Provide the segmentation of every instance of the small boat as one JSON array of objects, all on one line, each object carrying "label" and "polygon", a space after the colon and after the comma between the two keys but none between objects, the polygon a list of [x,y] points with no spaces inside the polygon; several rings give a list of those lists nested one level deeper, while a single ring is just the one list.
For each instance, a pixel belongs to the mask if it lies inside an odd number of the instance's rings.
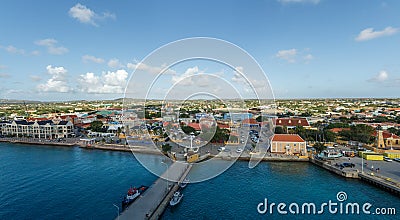
[{"label": "small boat", "polygon": [[328,147],[327,149],[322,151],[318,156],[323,159],[335,159],[343,156],[340,152],[336,151],[333,147]]},{"label": "small boat", "polygon": [[182,200],[183,194],[180,192],[178,191],[174,193],[173,197],[170,202],[170,205],[173,206],[177,205],[179,202],[180,204],[181,198]]},{"label": "small boat", "polygon": [[143,185],[138,188],[134,187],[132,189],[132,187],[128,190],[127,194],[122,201],[122,208],[124,209],[128,206],[136,199],[145,191],[146,191],[148,187]]},{"label": "small boat", "polygon": [[179,185],[179,187],[183,189],[184,188],[185,188],[190,181],[187,179],[183,180]]}]

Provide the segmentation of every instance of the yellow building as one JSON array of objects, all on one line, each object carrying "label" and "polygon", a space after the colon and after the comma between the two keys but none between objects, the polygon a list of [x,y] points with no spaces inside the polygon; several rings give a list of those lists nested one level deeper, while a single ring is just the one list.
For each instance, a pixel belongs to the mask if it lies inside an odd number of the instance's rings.
[{"label": "yellow building", "polygon": [[303,156],[307,155],[306,144],[306,143],[299,135],[295,134],[274,134],[271,140],[271,153],[278,153],[290,155],[303,155]]}]

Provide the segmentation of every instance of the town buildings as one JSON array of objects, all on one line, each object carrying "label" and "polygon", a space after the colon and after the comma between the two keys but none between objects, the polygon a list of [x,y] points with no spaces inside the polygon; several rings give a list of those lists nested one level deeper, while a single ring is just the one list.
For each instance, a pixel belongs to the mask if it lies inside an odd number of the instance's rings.
[{"label": "town buildings", "polygon": [[39,138],[52,139],[72,137],[74,136],[74,126],[71,121],[66,121],[60,120],[56,122],[52,120],[33,121],[20,120],[16,121],[6,122],[7,121],[0,122],[0,133],[4,136],[26,137]]}]

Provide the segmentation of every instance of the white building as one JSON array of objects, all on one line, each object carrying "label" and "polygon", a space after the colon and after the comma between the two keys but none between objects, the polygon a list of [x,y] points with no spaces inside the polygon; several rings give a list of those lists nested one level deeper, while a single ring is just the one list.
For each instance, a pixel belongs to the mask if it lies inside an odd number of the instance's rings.
[{"label": "white building", "polygon": [[56,123],[51,120],[29,122],[25,120],[18,120],[20,121],[5,122],[1,122],[0,129],[0,134],[6,136],[27,137],[40,138],[51,139],[72,137],[74,133],[74,128],[73,124],[69,121],[59,121]]}]

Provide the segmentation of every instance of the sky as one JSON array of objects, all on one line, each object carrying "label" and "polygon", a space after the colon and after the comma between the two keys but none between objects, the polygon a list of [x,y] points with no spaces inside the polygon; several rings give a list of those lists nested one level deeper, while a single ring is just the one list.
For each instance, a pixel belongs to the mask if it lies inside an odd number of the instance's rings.
[{"label": "sky", "polygon": [[[172,86],[177,83],[188,88],[201,87],[221,98],[228,97],[233,91],[218,83],[222,89],[213,86],[209,77],[216,77],[240,93],[245,92],[246,88],[237,88],[243,77],[248,78],[249,87],[268,88],[261,92],[271,94],[276,98],[326,98],[379,97],[398,98],[400,90],[400,0],[265,0],[261,1],[229,0],[213,1],[209,0],[197,1],[121,1],[93,0],[89,1],[15,0],[2,0],[0,6],[0,99],[15,99],[48,101],[112,99],[123,97],[126,86],[140,85],[142,79],[151,79],[165,68],[169,69],[156,82],[157,90],[150,98],[163,98]],[[244,68],[238,62],[227,65],[220,63],[193,60],[166,67],[162,61],[156,66],[145,62],[145,58],[162,46],[183,39],[198,37],[216,38],[237,46],[248,53],[260,66],[265,73],[265,77],[255,74],[251,68]],[[170,56],[176,56],[175,51],[170,51]],[[191,93],[189,88],[184,94]],[[190,77],[186,83],[184,77]],[[179,91],[183,88],[173,87]]]}]

